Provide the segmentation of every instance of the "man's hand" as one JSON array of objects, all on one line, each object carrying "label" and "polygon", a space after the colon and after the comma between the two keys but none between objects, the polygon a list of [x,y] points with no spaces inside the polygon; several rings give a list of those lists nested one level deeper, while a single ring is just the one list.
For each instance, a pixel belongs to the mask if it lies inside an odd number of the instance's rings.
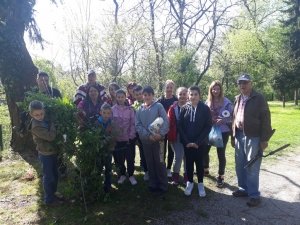
[{"label": "man's hand", "polygon": [[266,141],[262,142],[260,142],[260,146],[262,151],[264,151],[268,146],[268,142]]}]

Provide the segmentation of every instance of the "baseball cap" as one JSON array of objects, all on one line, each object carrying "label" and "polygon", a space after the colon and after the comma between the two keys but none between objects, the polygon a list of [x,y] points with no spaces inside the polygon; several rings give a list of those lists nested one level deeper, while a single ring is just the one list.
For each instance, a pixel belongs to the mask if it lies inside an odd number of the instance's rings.
[{"label": "baseball cap", "polygon": [[237,82],[242,81],[251,81],[251,79],[250,75],[246,74],[241,74],[238,79]]},{"label": "baseball cap", "polygon": [[89,70],[87,74],[88,76],[94,74],[96,74],[94,70]]}]

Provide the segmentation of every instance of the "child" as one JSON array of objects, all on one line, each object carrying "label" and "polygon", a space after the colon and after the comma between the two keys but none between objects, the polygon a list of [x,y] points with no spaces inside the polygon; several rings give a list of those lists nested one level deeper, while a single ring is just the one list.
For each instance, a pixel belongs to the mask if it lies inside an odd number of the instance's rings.
[{"label": "child", "polygon": [[[160,99],[159,97],[158,102],[162,104],[167,114],[171,105],[176,101],[178,101],[177,97],[174,95],[175,87],[175,83],[171,80],[166,80],[164,88],[164,94]],[[174,157],[174,153],[170,144],[168,141],[167,136],[165,136],[164,143],[164,160],[166,157],[166,155],[168,151],[167,164],[167,175],[170,179],[172,176],[171,169]]]},{"label": "child", "polygon": [[125,172],[126,174],[125,158],[127,162],[127,170],[130,181],[132,185],[136,185],[137,181],[133,175],[134,173],[134,152],[129,146],[132,141],[135,137],[135,120],[134,111],[130,106],[126,105],[126,92],[120,89],[116,91],[116,97],[117,103],[112,107],[113,115],[113,121],[116,125],[119,132],[116,138],[116,144],[114,153],[113,153],[116,164],[119,169],[120,175],[118,182],[118,184],[122,184],[126,179]]},{"label": "child", "polygon": [[[149,180],[149,176],[146,162],[144,154],[143,146],[141,141],[138,135],[138,133],[136,133],[136,138],[137,144],[139,148],[140,154],[140,164],[143,169],[145,174],[144,175],[144,180],[147,181]],[[138,85],[133,89],[133,93],[136,100],[134,102],[132,106],[133,107],[136,112],[143,103],[143,96],[142,92],[143,90],[142,86]],[[133,147],[135,148],[135,144]]]},{"label": "child", "polygon": [[[184,156],[184,147],[180,141],[178,127],[177,128],[179,121],[179,115],[182,108],[186,103],[187,101],[187,94],[188,90],[184,87],[179,87],[176,92],[178,100],[179,101],[175,101],[173,105],[169,108],[168,112],[168,116],[170,125],[170,128],[168,134],[168,140],[170,143],[174,152],[175,158],[173,166],[172,183],[173,185],[177,186],[179,183],[179,174],[181,166]],[[187,179],[186,172],[185,170],[184,177],[186,181]]]},{"label": "child", "polygon": [[138,85],[134,82],[129,82],[127,86],[127,103],[128,105],[132,105],[134,102],[136,100],[134,95],[133,92],[134,88]]},{"label": "child", "polygon": [[33,137],[33,141],[35,142],[38,153],[38,157],[42,164],[43,179],[44,197],[44,202],[46,205],[53,206],[62,203],[58,197],[55,194],[57,190],[58,174],[57,155],[57,151],[53,142],[56,136],[56,130],[54,124],[49,121],[45,119],[45,115],[44,106],[42,102],[35,100],[29,104],[29,113],[32,118],[31,125],[31,132]]},{"label": "child", "polygon": [[[164,151],[160,147],[160,141],[163,141],[165,135],[167,134],[169,125],[167,115],[163,107],[160,103],[154,101],[154,91],[152,87],[148,86],[143,89],[143,98],[144,102],[142,106],[140,107],[136,113],[136,129],[143,144],[144,152],[149,174],[149,190],[152,192],[166,192],[167,190],[168,179],[167,178],[167,173],[163,157],[161,157],[161,151]],[[152,134],[149,130],[149,125],[158,117],[162,117],[164,121],[160,130],[158,134]]]},{"label": "child", "polygon": [[186,160],[186,166],[188,181],[184,192],[187,196],[191,195],[194,185],[193,181],[194,167],[194,163],[196,164],[196,168],[198,180],[198,192],[200,197],[205,197],[206,195],[203,183],[204,170],[203,165],[203,153],[206,147],[208,139],[208,136],[212,126],[212,121],[210,111],[207,105],[200,101],[200,90],[198,86],[193,86],[189,88],[188,94],[190,102],[185,105],[181,110],[179,118],[179,127],[180,138],[184,148]]},{"label": "child", "polygon": [[[110,136],[111,140],[107,147],[109,148],[109,150],[113,151],[115,144],[115,138],[113,137],[114,133],[114,127],[111,120],[112,116],[112,110],[111,106],[107,103],[105,103],[101,106],[100,115],[98,118],[98,122],[101,127],[105,130],[105,134]],[[111,164],[112,158],[112,154],[109,152],[107,156],[105,157],[104,162],[102,165],[104,164],[105,170],[104,190],[105,193],[109,193],[111,188],[111,180],[112,162]]]},{"label": "child", "polygon": [[107,102],[112,106],[116,104],[117,103],[116,100],[116,91],[120,89],[119,85],[118,84],[113,82],[114,83],[110,83],[108,87],[109,91],[109,97]]}]

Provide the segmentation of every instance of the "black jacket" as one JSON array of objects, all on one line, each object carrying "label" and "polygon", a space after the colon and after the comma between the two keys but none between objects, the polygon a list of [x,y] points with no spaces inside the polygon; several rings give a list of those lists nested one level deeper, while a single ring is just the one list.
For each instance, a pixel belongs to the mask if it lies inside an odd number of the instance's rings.
[{"label": "black jacket", "polygon": [[208,136],[210,132],[212,125],[212,120],[209,107],[202,102],[199,102],[196,108],[192,107],[191,103],[187,103],[186,105],[182,107],[179,118],[179,127],[178,127],[180,135],[180,140],[185,147],[188,143],[195,143],[198,145],[203,145],[207,144],[208,140]]}]

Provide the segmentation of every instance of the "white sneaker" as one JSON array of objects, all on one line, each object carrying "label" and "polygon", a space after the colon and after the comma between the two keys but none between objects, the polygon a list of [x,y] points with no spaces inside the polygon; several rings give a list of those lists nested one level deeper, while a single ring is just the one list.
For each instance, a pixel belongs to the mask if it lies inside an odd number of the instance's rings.
[{"label": "white sneaker", "polygon": [[136,185],[137,183],[137,182],[134,176],[131,176],[130,175],[129,180],[132,185]]},{"label": "white sneaker", "polygon": [[126,177],[127,176],[123,175],[118,179],[118,184],[123,184],[126,179]]},{"label": "white sneaker", "polygon": [[172,177],[172,173],[170,169],[167,169],[167,177],[170,178]]},{"label": "white sneaker", "polygon": [[148,181],[149,179],[149,172],[147,172],[149,171],[145,172],[144,177],[144,181]]},{"label": "white sneaker", "polygon": [[192,192],[194,185],[194,183],[193,182],[189,182],[188,180],[184,193],[186,196],[190,196]]},{"label": "white sneaker", "polygon": [[205,189],[204,188],[204,184],[202,183],[198,183],[198,192],[200,197],[205,197],[206,195]]}]

